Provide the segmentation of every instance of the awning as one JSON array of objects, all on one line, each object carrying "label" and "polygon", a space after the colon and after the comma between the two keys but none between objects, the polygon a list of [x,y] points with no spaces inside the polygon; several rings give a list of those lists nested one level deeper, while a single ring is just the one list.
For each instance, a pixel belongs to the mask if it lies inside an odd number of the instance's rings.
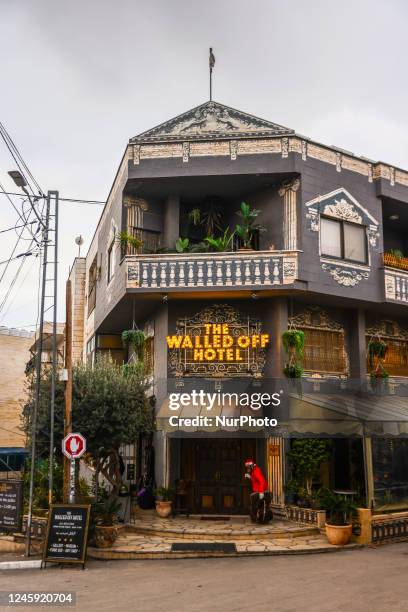
[{"label": "awning", "polygon": [[330,394],[317,392],[313,394],[305,394],[301,397],[291,393],[289,404],[289,418],[285,426],[289,435],[294,437],[298,435],[305,436],[361,436],[365,435],[390,436],[408,436],[408,398],[395,395],[382,395],[368,394],[364,396],[345,392]]},{"label": "awning", "polygon": [[18,447],[0,447],[0,455],[4,456],[7,455],[27,455],[28,451],[24,448]]}]

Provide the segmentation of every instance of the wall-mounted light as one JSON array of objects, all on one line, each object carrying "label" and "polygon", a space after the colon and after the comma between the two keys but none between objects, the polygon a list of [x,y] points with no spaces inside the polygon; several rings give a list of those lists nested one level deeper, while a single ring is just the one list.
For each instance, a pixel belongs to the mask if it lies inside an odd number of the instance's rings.
[{"label": "wall-mounted light", "polygon": [[168,300],[168,294],[162,294],[162,300],[165,304]]},{"label": "wall-mounted light", "polygon": [[255,300],[259,299],[259,297],[258,293],[254,291],[254,292],[251,293],[251,298]]},{"label": "wall-mounted light", "polygon": [[399,220],[399,215],[397,214],[392,214],[394,215],[390,215],[389,219],[393,221]]}]

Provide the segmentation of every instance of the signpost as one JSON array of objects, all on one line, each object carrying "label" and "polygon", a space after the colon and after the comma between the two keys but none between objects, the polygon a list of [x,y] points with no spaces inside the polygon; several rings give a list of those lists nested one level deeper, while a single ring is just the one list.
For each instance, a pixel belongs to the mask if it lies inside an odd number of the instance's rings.
[{"label": "signpost", "polygon": [[69,503],[71,504],[75,503],[75,460],[80,458],[86,452],[86,439],[79,433],[70,433],[64,437],[62,441],[62,452],[70,461],[70,467],[69,498]]},{"label": "signpost", "polygon": [[47,532],[43,550],[42,566],[46,567],[46,562],[63,563],[73,563],[82,564],[84,569],[85,564],[90,512],[90,505],[63,505],[55,504],[51,506],[48,519]]},{"label": "signpost", "polygon": [[21,480],[0,480],[0,531],[4,531],[8,530],[13,531],[21,531],[22,496],[22,486],[23,484]]}]

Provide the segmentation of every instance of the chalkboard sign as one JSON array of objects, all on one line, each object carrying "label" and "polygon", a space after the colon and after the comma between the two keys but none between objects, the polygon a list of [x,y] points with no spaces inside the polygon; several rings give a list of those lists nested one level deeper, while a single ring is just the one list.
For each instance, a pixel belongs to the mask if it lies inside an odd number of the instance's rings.
[{"label": "chalkboard sign", "polygon": [[22,492],[22,481],[4,480],[0,480],[0,531],[4,531],[8,530],[13,531],[20,531],[21,529]]},{"label": "chalkboard sign", "polygon": [[43,560],[44,567],[47,562],[62,563],[79,563],[84,566],[85,562],[88,530],[90,514],[90,505],[82,505],[69,504],[65,505],[52,505],[49,513],[46,538],[43,551]]}]

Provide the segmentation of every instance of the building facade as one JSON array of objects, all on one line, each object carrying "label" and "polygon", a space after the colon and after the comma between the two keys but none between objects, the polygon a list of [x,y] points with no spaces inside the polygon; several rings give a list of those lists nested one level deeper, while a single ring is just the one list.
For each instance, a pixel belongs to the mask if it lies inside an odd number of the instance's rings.
[{"label": "building facade", "polygon": [[[408,172],[300,136],[292,130],[214,102],[208,102],[129,140],[86,258],[76,259],[71,274],[75,287],[74,318],[77,322],[76,348],[89,363],[105,353],[121,364],[129,358],[121,342],[121,332],[136,325],[145,332],[145,363],[152,381],[157,426],[154,436],[156,483],[170,485],[181,479],[188,487],[188,503],[193,511],[221,514],[242,513],[248,510],[248,493],[243,476],[243,459],[252,455],[267,473],[276,506],[285,504],[284,482],[289,478],[287,455],[293,437],[323,437],[332,439],[334,456],[321,475],[322,483],[336,488],[358,490],[373,507],[403,507],[408,501],[407,392],[408,358]],[[232,422],[173,426],[168,419],[173,415],[191,417],[209,412],[203,403],[193,409],[174,410],[170,404],[171,394],[196,390],[216,393],[241,391],[278,393],[281,399],[277,427],[235,427]],[[297,381],[286,380],[283,372],[289,361],[281,339],[286,330],[303,330],[305,347],[301,360],[301,393]],[[237,215],[242,202],[259,211],[250,243],[228,235],[243,218]],[[217,414],[231,416],[252,414],[236,402],[228,407],[219,404]],[[386,356],[369,358],[370,347],[377,341],[387,344]],[[238,352],[229,352],[226,336],[245,338]],[[205,249],[206,237],[224,234],[224,243]],[[374,386],[385,372],[387,376],[386,390]],[[181,346],[169,345],[168,338],[183,338]],[[262,408],[255,416],[270,414]]]}]

